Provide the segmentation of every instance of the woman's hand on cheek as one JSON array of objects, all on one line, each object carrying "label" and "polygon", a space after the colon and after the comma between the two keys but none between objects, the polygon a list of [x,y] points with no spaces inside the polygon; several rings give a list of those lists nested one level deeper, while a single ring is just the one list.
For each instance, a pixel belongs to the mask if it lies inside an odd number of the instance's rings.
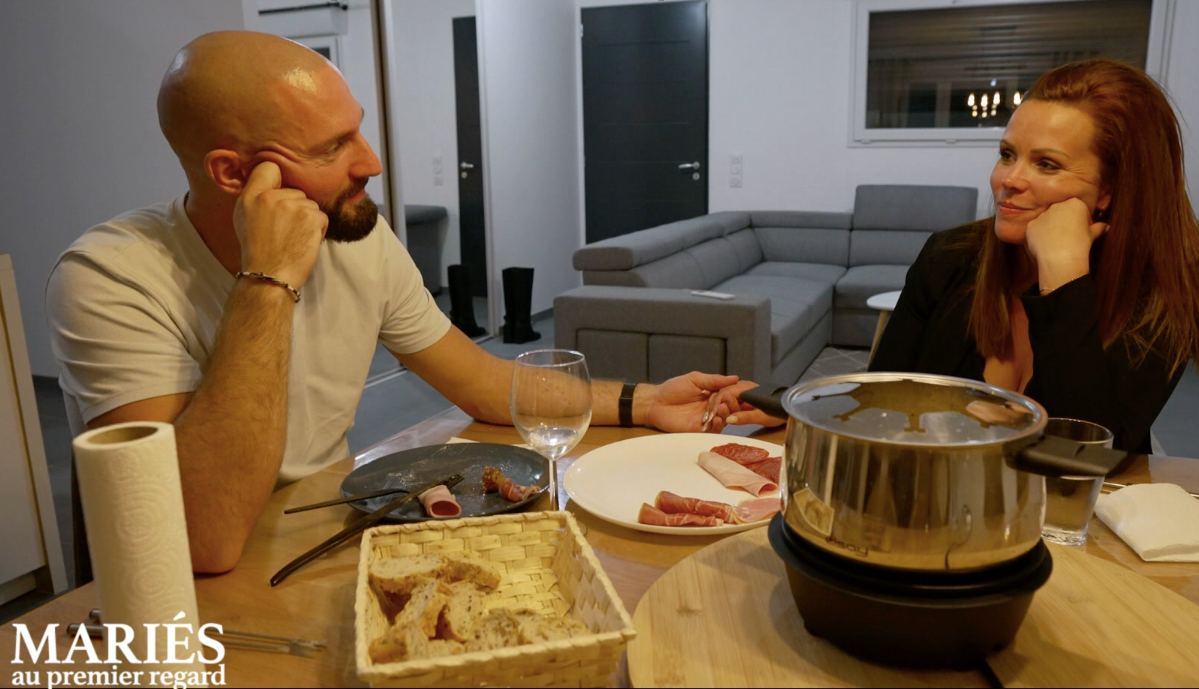
[{"label": "woman's hand on cheek", "polygon": [[1090,248],[1095,239],[1107,230],[1106,223],[1092,223],[1088,205],[1078,198],[1071,198],[1052,205],[1035,219],[1029,222],[1026,235],[1026,247],[1037,263],[1039,287],[1043,292],[1052,290],[1089,272]]}]

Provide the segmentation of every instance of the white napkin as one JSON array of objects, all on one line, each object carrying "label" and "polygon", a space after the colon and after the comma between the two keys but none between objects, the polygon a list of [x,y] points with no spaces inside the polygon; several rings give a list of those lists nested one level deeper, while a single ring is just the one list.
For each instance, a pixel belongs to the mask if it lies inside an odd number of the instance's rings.
[{"label": "white napkin", "polygon": [[1131,485],[1109,494],[1099,496],[1095,510],[1097,516],[1146,561],[1199,562],[1199,499],[1193,498],[1177,484],[1160,483]]}]

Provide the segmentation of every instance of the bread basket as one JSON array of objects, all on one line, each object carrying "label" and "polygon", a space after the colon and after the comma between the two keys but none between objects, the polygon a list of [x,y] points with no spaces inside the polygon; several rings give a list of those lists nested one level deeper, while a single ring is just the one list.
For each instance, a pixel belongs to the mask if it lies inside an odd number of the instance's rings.
[{"label": "bread basket", "polygon": [[[564,512],[533,512],[375,527],[364,532],[360,554],[355,605],[355,654],[358,677],[374,686],[462,687],[467,686],[608,686],[628,641],[636,635],[630,618],[571,514]],[[374,664],[368,652],[370,642],[386,630],[388,623],[367,581],[371,563],[380,559],[403,557],[423,553],[465,556],[488,561],[505,575],[499,589],[491,596],[502,606],[533,608],[552,616],[572,615],[591,631],[569,639],[433,658]]]}]

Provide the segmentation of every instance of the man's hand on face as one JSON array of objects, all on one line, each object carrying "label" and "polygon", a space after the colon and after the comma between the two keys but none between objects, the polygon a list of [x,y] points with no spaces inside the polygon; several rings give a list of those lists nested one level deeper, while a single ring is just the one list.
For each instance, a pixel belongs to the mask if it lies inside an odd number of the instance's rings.
[{"label": "man's hand on face", "polygon": [[275,162],[264,161],[253,168],[235,205],[233,222],[241,247],[241,271],[261,272],[281,280],[298,289],[305,283],[310,275],[328,224],[328,216],[300,190],[282,188],[281,170]]}]

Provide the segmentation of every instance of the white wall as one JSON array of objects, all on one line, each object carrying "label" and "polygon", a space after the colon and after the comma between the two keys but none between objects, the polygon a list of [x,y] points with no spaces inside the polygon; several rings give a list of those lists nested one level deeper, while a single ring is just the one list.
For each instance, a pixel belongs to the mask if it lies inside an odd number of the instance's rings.
[{"label": "white wall", "polygon": [[[993,148],[913,147],[865,148],[848,146],[854,5],[840,0],[710,0],[710,210],[755,209],[788,209],[822,211],[852,211],[855,186],[870,183],[950,184],[979,187],[980,214],[989,206],[988,177],[995,155]],[[743,187],[729,188],[730,155],[743,155]]]},{"label": "white wall", "polygon": [[4,132],[5,180],[0,187],[0,250],[13,256],[33,374],[58,375],[51,352],[44,306],[44,284],[58,254],[89,227],[126,210],[177,196],[187,189],[179,164],[158,130],[155,101],[161,78],[177,49],[196,36],[216,29],[243,28],[241,0],[210,0],[186,3],[155,0],[106,0],[102,2],[47,2],[43,0],[7,0],[3,5],[4,40],[0,41],[0,93],[6,94],[0,112],[0,132]]},{"label": "white wall", "polygon": [[[571,264],[572,252],[580,246],[578,177],[581,167],[577,141],[577,65],[572,58],[577,41],[576,6],[560,0],[526,0],[518,4],[501,0],[479,0],[478,27],[484,118],[484,152],[491,294],[502,297],[501,269],[512,266],[534,267],[533,313],[550,308],[555,295],[582,283]],[[502,299],[492,299],[491,324],[500,324]]]},{"label": "white wall", "polygon": [[[853,147],[848,145],[854,6],[842,0],[710,0],[710,211],[754,208],[851,211],[855,185],[867,183],[965,184],[979,188],[979,217],[992,211],[988,177],[996,156],[994,147],[955,148],[951,146]],[[1196,198],[1199,170],[1199,47],[1190,37],[1199,32],[1199,2],[1177,2],[1165,84],[1181,116],[1192,125],[1185,141],[1192,200]],[[729,188],[730,155],[743,154],[743,188]]]},{"label": "white wall", "polygon": [[[442,238],[441,284],[446,284],[446,267],[460,262],[458,175],[457,165],[455,81],[453,51],[452,18],[475,15],[475,0],[388,0],[393,41],[389,57],[388,90],[388,125],[398,161],[403,203],[444,206],[448,215]],[[434,159],[440,159],[441,175],[435,175]]]},{"label": "white wall", "polygon": [[1180,1],[1175,3],[1175,15],[1165,75],[1165,84],[1178,113],[1181,115],[1189,196],[1193,205],[1199,205],[1199,43],[1192,39],[1199,34],[1199,3],[1192,1]]}]

